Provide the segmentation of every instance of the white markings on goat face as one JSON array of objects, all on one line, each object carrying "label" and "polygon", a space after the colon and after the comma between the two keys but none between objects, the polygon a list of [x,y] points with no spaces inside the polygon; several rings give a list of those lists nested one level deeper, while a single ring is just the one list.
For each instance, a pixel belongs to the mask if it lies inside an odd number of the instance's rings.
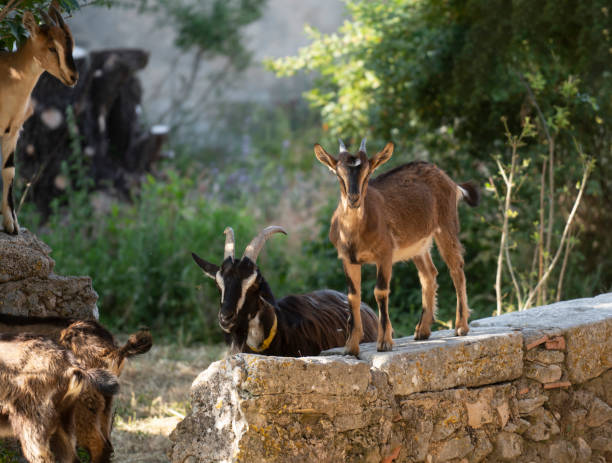
[{"label": "white markings on goat face", "polygon": [[257,276],[257,271],[255,270],[251,276],[242,281],[241,294],[236,306],[236,313],[238,313],[243,307],[247,291],[248,291],[255,281]]},{"label": "white markings on goat face", "polygon": [[246,342],[249,347],[254,350],[258,349],[264,341],[264,330],[263,325],[260,318],[261,311],[258,311],[255,315],[249,322],[247,341]]},{"label": "white markings on goat face", "polygon": [[216,274],[215,279],[217,284],[221,291],[221,303],[223,303],[224,299],[225,287],[223,278],[220,271],[219,270]]}]

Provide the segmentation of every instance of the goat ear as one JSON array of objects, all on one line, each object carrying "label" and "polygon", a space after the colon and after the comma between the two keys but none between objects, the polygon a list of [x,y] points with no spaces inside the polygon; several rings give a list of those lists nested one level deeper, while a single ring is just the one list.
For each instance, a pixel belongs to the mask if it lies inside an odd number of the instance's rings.
[{"label": "goat ear", "polygon": [[22,22],[24,26],[29,32],[32,37],[36,36],[40,30],[37,22],[33,15],[30,11],[26,11],[23,16]]},{"label": "goat ear", "polygon": [[121,347],[119,351],[122,357],[130,357],[148,352],[152,346],[152,336],[150,332],[147,328],[141,328],[137,333],[131,334],[128,340],[125,345]]},{"label": "goat ear", "polygon": [[196,263],[204,272],[207,276],[213,279],[216,279],[216,274],[219,270],[219,266],[206,261],[201,258],[192,252],[192,257]]},{"label": "goat ear", "polygon": [[324,150],[324,148],[318,143],[314,145],[314,151],[316,156],[319,161],[330,169],[334,173],[336,173],[336,169],[338,160]]},{"label": "goat ear", "polygon": [[377,153],[369,160],[370,164],[370,170],[373,171],[380,166],[385,163],[390,159],[392,155],[394,150],[394,146],[393,142],[388,142],[382,150]]}]

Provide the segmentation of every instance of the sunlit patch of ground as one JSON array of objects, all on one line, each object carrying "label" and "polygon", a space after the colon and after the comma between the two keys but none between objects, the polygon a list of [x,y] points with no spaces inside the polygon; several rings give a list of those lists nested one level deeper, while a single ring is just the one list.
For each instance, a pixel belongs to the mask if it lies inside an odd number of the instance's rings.
[{"label": "sunlit patch of ground", "polygon": [[115,450],[114,463],[131,463],[142,462],[153,463],[170,462],[166,454],[170,445],[169,435],[180,420],[189,410],[189,390],[194,378],[212,362],[222,357],[225,346],[182,347],[175,345],[155,345],[149,353],[129,360],[120,378],[121,390],[116,401],[116,413],[112,439]]}]

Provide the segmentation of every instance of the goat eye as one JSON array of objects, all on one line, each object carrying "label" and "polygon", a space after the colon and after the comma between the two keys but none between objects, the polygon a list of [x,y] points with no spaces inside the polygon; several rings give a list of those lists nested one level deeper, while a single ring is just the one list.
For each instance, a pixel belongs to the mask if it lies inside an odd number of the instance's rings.
[{"label": "goat eye", "polygon": [[55,47],[49,47],[49,51],[53,52],[53,53],[57,54],[57,51]]}]

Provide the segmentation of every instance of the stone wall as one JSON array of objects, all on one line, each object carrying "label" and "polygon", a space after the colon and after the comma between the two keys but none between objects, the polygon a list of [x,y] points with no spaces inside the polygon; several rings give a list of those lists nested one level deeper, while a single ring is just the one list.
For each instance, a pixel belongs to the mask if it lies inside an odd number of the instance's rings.
[{"label": "stone wall", "polygon": [[417,342],[407,338],[397,339],[393,352],[378,353],[374,344],[364,344],[359,359],[339,355],[337,350],[320,357],[285,358],[240,354],[215,363],[197,377],[191,388],[192,411],[172,433],[171,461],[177,463],[234,461],[255,462],[503,462],[611,462],[612,454],[612,293],[598,297],[566,302],[472,322],[469,336],[458,338],[448,331],[435,332],[430,340]]},{"label": "stone wall", "polygon": [[97,300],[99,295],[93,290],[91,277],[59,276],[53,273],[55,262],[50,256],[52,249],[23,227],[19,236],[8,235],[0,230],[0,313],[31,316],[51,316],[55,315],[85,319],[98,318]]}]

